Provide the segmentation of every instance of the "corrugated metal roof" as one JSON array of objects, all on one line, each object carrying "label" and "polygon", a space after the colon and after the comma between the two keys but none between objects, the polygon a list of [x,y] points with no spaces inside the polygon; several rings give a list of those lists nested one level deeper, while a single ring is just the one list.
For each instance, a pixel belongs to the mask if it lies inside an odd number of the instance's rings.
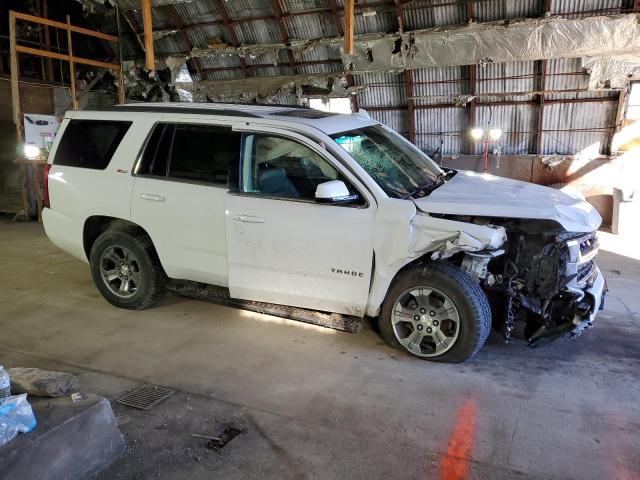
[{"label": "corrugated metal roof", "polygon": [[337,36],[338,34],[335,23],[328,15],[299,15],[287,17],[286,22],[287,30],[290,39],[312,39]]},{"label": "corrugated metal roof", "polygon": [[224,4],[230,17],[232,18],[254,16],[272,15],[273,12],[268,1],[262,0],[238,0],[228,1],[224,0]]},{"label": "corrugated metal roof", "polygon": [[375,12],[375,14],[369,15],[365,15],[361,12],[356,12],[354,25],[355,35],[381,32],[386,33],[397,31],[397,18],[394,12],[390,11],[378,11],[371,9],[371,12]]},{"label": "corrugated metal roof", "polygon": [[466,11],[463,3],[453,4],[448,2],[444,6],[423,4],[416,4],[415,8],[409,8],[405,10],[405,30],[414,30],[458,24],[466,22]]},{"label": "corrugated metal roof", "polygon": [[208,42],[216,38],[223,39],[227,38],[226,32],[222,26],[217,24],[212,25],[203,25],[186,30],[188,36],[194,47],[201,48],[205,48],[208,46]]},{"label": "corrugated metal roof", "polygon": [[192,2],[180,3],[173,6],[185,25],[189,25],[199,23],[217,21],[221,19],[212,1],[194,1]]},{"label": "corrugated metal roof", "polygon": [[[536,91],[541,87],[540,62],[515,62],[477,66],[476,86],[469,85],[469,66],[412,70],[414,97],[428,97],[414,100],[416,144],[431,154],[442,144],[444,155],[461,153],[467,140],[469,126],[467,120],[469,107],[442,107],[435,104],[450,104],[454,97],[478,91],[476,123],[485,127],[487,121],[505,131],[502,143],[502,153],[532,153],[536,150],[540,96],[534,93],[517,95],[511,93]],[[580,59],[559,59],[547,61],[545,89],[562,92],[545,94],[546,104],[544,108],[541,143],[543,153],[574,153],[597,142],[606,143],[615,118],[617,92],[607,91],[599,92],[587,91],[589,78],[582,68]],[[189,26],[186,30],[189,40],[195,47],[204,48],[215,37],[230,43],[228,28],[233,28],[241,44],[281,43],[282,39],[275,18],[246,18],[275,16],[270,0],[231,0],[222,2],[233,22],[230,27],[224,26],[212,0],[195,0],[153,10],[154,30],[175,29],[176,21],[170,10],[175,9],[181,24]],[[357,96],[361,108],[370,108],[371,115],[406,135],[408,126],[407,96],[404,75],[389,73],[354,75],[355,85],[368,87]],[[336,36],[339,32],[328,0],[278,0],[284,14],[283,20],[289,40],[302,40]],[[422,1],[402,2],[406,31],[461,24],[468,22],[465,2]],[[473,17],[477,22],[543,16],[540,0],[473,0]],[[356,6],[355,30],[357,34],[393,32],[399,28],[394,2],[383,4],[377,0],[360,0]],[[343,70],[342,63],[325,61],[341,59],[338,50],[326,47],[294,52],[295,61],[304,63],[296,69],[299,74],[324,74]],[[626,0],[553,0],[550,13],[580,16],[616,12],[628,7]],[[220,80],[241,78],[243,74],[238,55],[200,57],[199,61],[205,72],[203,78]],[[280,51],[275,59],[270,54],[247,57],[248,75],[261,77],[293,74],[286,51]],[[158,57],[184,52],[188,46],[182,34],[156,39],[155,48]],[[123,44],[125,56],[140,56],[142,51],[133,35],[126,35]],[[93,18],[107,32],[116,33],[114,16],[107,14]],[[138,32],[142,29],[141,11],[132,9],[129,14]],[[559,104],[554,102],[561,100],[573,101],[586,98],[604,101]],[[296,103],[295,96],[287,94],[277,100],[283,103]],[[339,20],[341,26],[344,0],[338,0]],[[121,3],[138,8],[135,0],[117,0]],[[481,105],[498,102],[510,102],[506,105]],[[171,2],[168,0],[156,0],[153,5]],[[123,23],[125,34],[131,29]]]},{"label": "corrugated metal roof", "polygon": [[499,0],[476,0],[474,3],[474,17],[479,21],[492,21],[504,19],[512,19],[517,18],[542,16],[540,0],[511,0],[507,1]]},{"label": "corrugated metal roof", "polygon": [[276,23],[275,19],[266,19],[264,20],[255,20],[251,22],[247,22],[235,23],[234,28],[240,44],[262,44],[281,43],[281,40]]}]

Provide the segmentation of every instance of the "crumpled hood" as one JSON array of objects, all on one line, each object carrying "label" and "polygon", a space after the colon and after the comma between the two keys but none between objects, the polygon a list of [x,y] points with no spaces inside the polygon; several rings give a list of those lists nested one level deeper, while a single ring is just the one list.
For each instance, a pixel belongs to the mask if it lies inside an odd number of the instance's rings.
[{"label": "crumpled hood", "polygon": [[602,219],[596,210],[587,202],[555,189],[520,181],[467,171],[458,171],[454,177],[425,197],[413,200],[417,207],[424,212],[431,213],[496,217],[541,219],[554,220],[571,232],[591,232],[599,227]]}]

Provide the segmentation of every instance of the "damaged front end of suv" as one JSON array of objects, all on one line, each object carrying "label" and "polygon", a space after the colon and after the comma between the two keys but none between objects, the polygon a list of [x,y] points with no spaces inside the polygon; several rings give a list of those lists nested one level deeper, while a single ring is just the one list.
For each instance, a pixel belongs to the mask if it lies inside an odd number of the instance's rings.
[{"label": "damaged front end of suv", "polygon": [[460,268],[477,280],[482,286],[490,300],[494,315],[494,328],[501,329],[505,340],[509,340],[517,323],[524,322],[523,334],[530,346],[536,346],[562,336],[576,337],[592,326],[597,311],[603,307],[606,290],[606,283],[595,262],[598,251],[598,242],[596,232],[568,232],[553,221],[527,219],[523,220],[442,215],[434,215],[441,218],[483,225],[499,225],[505,229],[507,240],[499,249],[463,253],[455,255]]}]

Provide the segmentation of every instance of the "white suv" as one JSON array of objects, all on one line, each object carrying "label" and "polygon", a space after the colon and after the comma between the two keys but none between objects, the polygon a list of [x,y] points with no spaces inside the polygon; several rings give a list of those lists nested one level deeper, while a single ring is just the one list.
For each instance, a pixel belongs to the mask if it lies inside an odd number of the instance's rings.
[{"label": "white suv", "polygon": [[387,343],[426,359],[456,362],[470,358],[482,347],[493,323],[508,338],[516,320],[525,322],[524,335],[531,345],[567,334],[573,337],[591,325],[606,293],[605,281],[593,260],[598,250],[595,232],[601,220],[596,211],[583,200],[546,187],[468,172],[442,169],[415,146],[384,125],[362,115],[335,115],[296,107],[212,104],[132,104],[101,111],[68,112],[54,143],[45,173],[46,208],[43,215],[47,235],[55,245],[90,264],[94,283],[107,300],[120,308],[148,309],[161,299],[171,278],[225,287],[232,298],[279,304],[358,317],[377,317],[381,334]]}]

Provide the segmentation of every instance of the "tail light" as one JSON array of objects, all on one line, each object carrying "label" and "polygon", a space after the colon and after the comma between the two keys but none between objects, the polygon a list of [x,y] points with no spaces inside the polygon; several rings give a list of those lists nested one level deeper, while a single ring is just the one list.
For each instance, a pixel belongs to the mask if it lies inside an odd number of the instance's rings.
[{"label": "tail light", "polygon": [[52,164],[46,163],[43,168],[42,186],[43,206],[46,208],[50,208],[49,190],[48,186],[48,182],[49,172]]}]

